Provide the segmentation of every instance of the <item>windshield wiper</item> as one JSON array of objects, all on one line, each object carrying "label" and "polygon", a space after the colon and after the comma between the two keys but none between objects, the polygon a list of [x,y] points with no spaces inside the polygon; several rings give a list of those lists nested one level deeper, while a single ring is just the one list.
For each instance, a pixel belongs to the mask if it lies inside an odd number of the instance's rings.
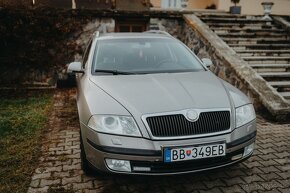
[{"label": "windshield wiper", "polygon": [[121,71],[115,70],[110,70],[100,69],[96,69],[95,72],[99,72],[110,73],[114,75],[120,75],[118,74],[127,75],[134,74],[136,73],[128,72]]}]

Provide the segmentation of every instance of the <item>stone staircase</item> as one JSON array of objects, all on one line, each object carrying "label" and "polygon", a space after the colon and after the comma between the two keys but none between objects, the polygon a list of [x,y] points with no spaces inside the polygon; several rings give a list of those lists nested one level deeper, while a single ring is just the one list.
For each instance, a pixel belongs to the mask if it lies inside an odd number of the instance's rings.
[{"label": "stone staircase", "polygon": [[245,61],[261,76],[287,100],[290,101],[290,33],[283,29],[279,24],[272,21],[264,21],[260,19],[262,17],[256,16],[234,15],[227,13],[216,14],[206,13],[197,13],[196,15],[205,23],[209,26],[209,28],[213,31],[225,42]]},{"label": "stone staircase", "polygon": [[290,16],[285,16],[283,17],[286,21],[290,22]]}]

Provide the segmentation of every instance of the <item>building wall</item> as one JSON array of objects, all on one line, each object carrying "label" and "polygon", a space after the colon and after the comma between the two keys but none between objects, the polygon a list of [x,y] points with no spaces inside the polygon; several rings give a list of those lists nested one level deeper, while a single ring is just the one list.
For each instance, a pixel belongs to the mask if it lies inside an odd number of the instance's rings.
[{"label": "building wall", "polygon": [[161,0],[152,0],[150,1],[153,7],[156,8],[160,8],[161,6]]},{"label": "building wall", "polygon": [[184,21],[183,20],[174,18],[175,19],[161,18],[150,18],[149,25],[149,29],[152,30],[160,30],[168,32],[170,34],[176,38],[181,39],[182,29],[183,31],[183,25]]},{"label": "building wall", "polygon": [[[251,15],[263,15],[264,13],[263,8],[261,4],[263,2],[271,2],[275,3],[272,9],[272,14],[281,15],[290,15],[290,0],[240,0],[240,2],[238,5],[242,7],[242,14]],[[230,6],[231,6],[235,5],[229,0],[188,0],[188,5],[187,9],[204,9],[208,6],[214,4],[216,5],[218,10],[229,11]],[[156,8],[160,8],[161,6],[161,1],[163,0],[151,0],[151,4]]]},{"label": "building wall", "polygon": [[116,4],[116,9],[119,10],[136,11],[142,11],[149,10],[149,1],[145,0],[115,0]]},{"label": "building wall", "polygon": [[[263,15],[264,13],[263,8],[261,4],[263,2],[272,2],[275,4],[274,5],[272,9],[272,14],[283,15],[290,15],[290,0],[240,0],[240,2],[239,4],[242,8],[242,14],[255,15]],[[228,11],[230,6],[232,6],[233,5],[230,0],[219,0],[219,2],[218,9]]]},{"label": "building wall", "polygon": [[91,10],[100,9],[109,9],[114,8],[114,5],[112,1],[100,0],[99,1],[93,0],[75,0],[76,8],[79,9],[93,9]]},{"label": "building wall", "polygon": [[[220,0],[188,0],[188,7],[186,8],[191,9],[204,9],[208,6],[212,5],[213,4],[218,5],[218,1]],[[163,0],[152,0],[150,1],[154,8],[161,8],[161,1]]]},{"label": "building wall", "polygon": [[188,7],[186,8],[191,9],[205,9],[206,7],[211,5],[214,4],[217,6],[218,2],[218,0],[188,0]]}]

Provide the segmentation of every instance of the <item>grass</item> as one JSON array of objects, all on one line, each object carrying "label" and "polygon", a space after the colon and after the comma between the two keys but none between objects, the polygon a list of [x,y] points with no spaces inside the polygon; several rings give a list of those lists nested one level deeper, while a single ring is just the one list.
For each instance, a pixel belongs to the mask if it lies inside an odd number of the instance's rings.
[{"label": "grass", "polygon": [[26,192],[31,180],[31,176],[33,173],[38,162],[38,159],[40,155],[40,145],[41,137],[43,133],[45,125],[47,122],[49,109],[52,105],[52,96],[48,94],[44,94],[42,95],[27,98],[7,99],[0,98],[0,193],[6,193],[10,192],[17,193],[22,193]]}]

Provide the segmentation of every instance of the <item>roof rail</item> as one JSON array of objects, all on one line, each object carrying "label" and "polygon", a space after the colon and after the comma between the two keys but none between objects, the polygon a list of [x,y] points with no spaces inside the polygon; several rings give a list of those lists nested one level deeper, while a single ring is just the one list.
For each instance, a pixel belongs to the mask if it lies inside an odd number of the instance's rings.
[{"label": "roof rail", "polygon": [[171,36],[168,32],[160,30],[148,30],[150,31],[145,31],[142,33],[153,33],[166,35]]},{"label": "roof rail", "polygon": [[97,31],[96,32],[95,31],[93,35],[95,38],[99,37],[100,33],[101,32]]}]

